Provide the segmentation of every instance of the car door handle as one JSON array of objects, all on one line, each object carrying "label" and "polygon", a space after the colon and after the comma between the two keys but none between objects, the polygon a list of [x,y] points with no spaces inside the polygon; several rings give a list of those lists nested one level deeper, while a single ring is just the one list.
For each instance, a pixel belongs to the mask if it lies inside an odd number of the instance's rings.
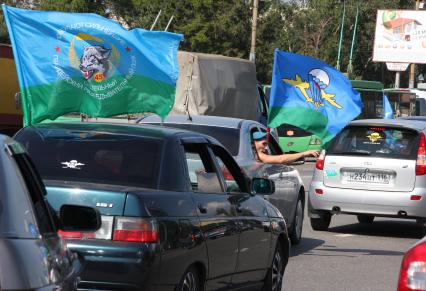
[{"label": "car door handle", "polygon": [[201,204],[201,203],[198,204],[198,208],[201,214],[202,212],[203,214],[207,213],[207,208],[206,206]]}]

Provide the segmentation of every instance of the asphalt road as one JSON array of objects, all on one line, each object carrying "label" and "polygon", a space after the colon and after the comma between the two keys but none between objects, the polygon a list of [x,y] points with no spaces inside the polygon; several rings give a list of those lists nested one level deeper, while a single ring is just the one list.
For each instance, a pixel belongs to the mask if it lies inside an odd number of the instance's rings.
[{"label": "asphalt road", "polygon": [[[305,216],[303,238],[300,244],[291,248],[291,257],[285,273],[283,291],[328,291],[332,290],[339,291],[395,291],[399,273],[399,269],[403,254],[419,239],[416,226],[414,221],[393,219],[378,218],[370,225],[362,225],[358,223],[355,216],[343,215],[333,216],[330,228],[326,232],[313,231],[310,225],[309,218]],[[298,167],[306,186],[308,187],[314,164],[308,163]]]}]

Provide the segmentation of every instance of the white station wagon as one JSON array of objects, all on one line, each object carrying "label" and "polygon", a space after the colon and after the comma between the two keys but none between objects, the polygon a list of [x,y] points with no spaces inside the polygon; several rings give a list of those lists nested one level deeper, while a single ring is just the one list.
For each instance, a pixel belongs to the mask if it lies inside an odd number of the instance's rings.
[{"label": "white station wagon", "polygon": [[397,119],[397,120],[372,119],[354,121],[335,137],[329,146],[321,154],[317,162],[309,192],[308,209],[311,225],[314,230],[325,230],[329,227],[332,215],[339,213],[357,215],[359,223],[372,223],[375,216],[403,218],[417,220],[423,232],[426,217],[426,122],[422,121]]}]

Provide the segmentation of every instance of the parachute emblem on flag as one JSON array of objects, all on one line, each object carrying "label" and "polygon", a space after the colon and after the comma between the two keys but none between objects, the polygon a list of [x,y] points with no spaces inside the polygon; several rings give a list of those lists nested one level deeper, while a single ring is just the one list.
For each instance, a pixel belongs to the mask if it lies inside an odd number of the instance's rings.
[{"label": "parachute emblem on flag", "polygon": [[288,79],[284,78],[282,81],[293,86],[297,87],[305,98],[307,103],[313,103],[317,111],[319,108],[324,106],[324,101],[328,102],[331,105],[339,109],[344,108],[334,100],[335,94],[328,93],[324,90],[330,85],[330,78],[325,70],[319,69],[313,69],[309,71],[307,80],[303,80],[298,74],[295,75],[295,79]]}]

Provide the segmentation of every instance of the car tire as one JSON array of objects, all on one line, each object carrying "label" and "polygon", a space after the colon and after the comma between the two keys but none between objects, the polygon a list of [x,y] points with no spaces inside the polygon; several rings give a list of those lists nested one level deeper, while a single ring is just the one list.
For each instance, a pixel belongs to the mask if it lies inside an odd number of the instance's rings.
[{"label": "car tire", "polygon": [[195,267],[191,265],[191,267],[187,269],[185,273],[183,275],[178,286],[177,285],[176,291],[200,291],[201,289],[200,278],[199,273]]},{"label": "car tire", "polygon": [[364,224],[369,224],[373,223],[375,217],[371,215],[357,215],[357,219],[359,223]]},{"label": "car tire", "polygon": [[291,228],[290,234],[290,238],[292,245],[296,245],[300,243],[302,235],[303,224],[304,214],[304,207],[302,199],[299,196],[296,206],[292,229]]},{"label": "car tire", "polygon": [[320,218],[310,218],[310,221],[312,229],[318,231],[323,231],[327,230],[330,224],[331,220],[331,214],[329,213],[323,213]]},{"label": "car tire", "polygon": [[272,262],[267,274],[265,280],[263,291],[281,291],[283,282],[285,266],[284,265],[284,254],[281,245],[278,243],[274,253]]}]

